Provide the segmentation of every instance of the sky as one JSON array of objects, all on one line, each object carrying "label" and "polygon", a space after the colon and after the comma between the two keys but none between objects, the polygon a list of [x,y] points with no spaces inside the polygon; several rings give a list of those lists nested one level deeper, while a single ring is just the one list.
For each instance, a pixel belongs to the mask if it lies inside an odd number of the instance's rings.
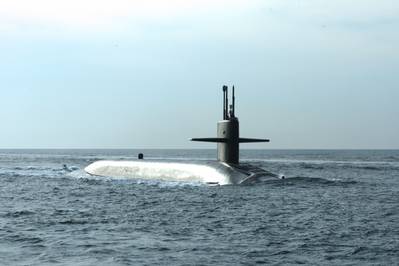
[{"label": "sky", "polygon": [[0,0],[0,148],[214,148],[214,144],[188,142],[191,137],[216,137],[216,122],[222,118],[222,85],[235,86],[237,101],[236,113],[240,120],[241,137],[271,138],[271,142],[263,144],[244,144],[242,148],[281,149],[399,149],[399,2],[395,0],[337,0],[331,1],[311,0],[147,0]]}]

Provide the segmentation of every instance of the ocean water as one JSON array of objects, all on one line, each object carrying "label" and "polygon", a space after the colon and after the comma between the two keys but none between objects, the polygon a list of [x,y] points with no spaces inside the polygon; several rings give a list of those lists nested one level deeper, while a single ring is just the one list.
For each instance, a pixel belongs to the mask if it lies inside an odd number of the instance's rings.
[{"label": "ocean water", "polygon": [[137,152],[144,152],[146,158],[182,160],[206,160],[215,158],[215,150],[0,150],[0,265],[253,265],[257,264],[278,265],[399,265],[399,150],[360,151],[348,150],[243,150],[241,156],[242,160],[286,176],[285,180],[274,180],[246,186],[208,186],[193,182],[170,182],[153,180],[91,177],[84,173],[84,167],[98,159],[123,159],[136,158]]}]

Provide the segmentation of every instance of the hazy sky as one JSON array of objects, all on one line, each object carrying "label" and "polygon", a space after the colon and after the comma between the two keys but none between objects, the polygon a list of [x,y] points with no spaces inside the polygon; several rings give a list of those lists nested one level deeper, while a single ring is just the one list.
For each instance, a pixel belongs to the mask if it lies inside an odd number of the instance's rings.
[{"label": "hazy sky", "polygon": [[216,123],[222,116],[222,84],[236,85],[237,108],[242,137],[267,137],[273,141],[268,144],[248,144],[243,148],[399,148],[399,2],[395,0],[301,0],[256,1],[248,0],[141,0],[0,0],[0,148],[211,148],[214,144],[190,143],[189,137],[212,137],[216,135]]}]

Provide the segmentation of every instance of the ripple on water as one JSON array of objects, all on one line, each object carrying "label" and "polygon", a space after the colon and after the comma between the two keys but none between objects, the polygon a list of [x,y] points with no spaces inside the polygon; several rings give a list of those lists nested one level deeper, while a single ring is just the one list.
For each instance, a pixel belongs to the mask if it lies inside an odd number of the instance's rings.
[{"label": "ripple on water", "polygon": [[[399,227],[397,221],[399,217],[398,201],[399,170],[391,165],[387,172],[374,163],[345,167],[344,160],[361,160],[363,153],[327,151],[318,153],[314,151],[308,156],[305,152],[281,151],[283,159],[279,161],[257,161],[259,167],[276,170],[294,178],[268,181],[248,186],[207,187],[203,185],[174,182],[137,180],[99,179],[87,177],[81,169],[70,172],[61,170],[64,163],[70,170],[73,164],[82,168],[94,157],[108,157],[91,151],[92,157],[74,154],[53,156],[49,155],[36,157],[30,153],[29,162],[13,161],[21,164],[9,165],[10,158],[6,158],[7,165],[0,163],[0,260],[5,265],[41,265],[45,264],[80,265],[251,265],[259,264],[282,265],[304,264],[309,265],[367,265],[396,264],[399,257]],[[253,159],[269,156],[264,151],[254,151]],[[367,160],[375,162],[384,157],[367,154]],[[328,163],[307,162],[316,158],[321,161],[329,159]],[[301,162],[294,162],[300,156]]]}]

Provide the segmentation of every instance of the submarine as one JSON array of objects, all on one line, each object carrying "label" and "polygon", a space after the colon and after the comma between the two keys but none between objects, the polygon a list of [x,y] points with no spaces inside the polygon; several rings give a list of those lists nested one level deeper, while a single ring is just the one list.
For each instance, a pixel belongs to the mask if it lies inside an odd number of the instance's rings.
[{"label": "submarine", "polygon": [[103,160],[97,161],[89,165],[85,168],[85,172],[91,176],[121,178],[163,180],[168,181],[199,182],[211,185],[230,185],[249,184],[264,180],[280,178],[278,179],[284,179],[283,175],[275,174],[264,169],[253,165],[249,163],[243,163],[239,161],[240,147],[240,143],[249,143],[270,142],[270,139],[242,138],[239,133],[239,121],[235,114],[235,89],[233,85],[231,103],[229,106],[229,86],[223,85],[223,119],[217,123],[217,136],[208,138],[192,138],[191,141],[217,143],[217,160],[213,161],[205,161],[197,160],[189,161],[177,160],[173,161],[169,160],[151,160],[143,159],[143,154],[139,154],[138,160]]}]

